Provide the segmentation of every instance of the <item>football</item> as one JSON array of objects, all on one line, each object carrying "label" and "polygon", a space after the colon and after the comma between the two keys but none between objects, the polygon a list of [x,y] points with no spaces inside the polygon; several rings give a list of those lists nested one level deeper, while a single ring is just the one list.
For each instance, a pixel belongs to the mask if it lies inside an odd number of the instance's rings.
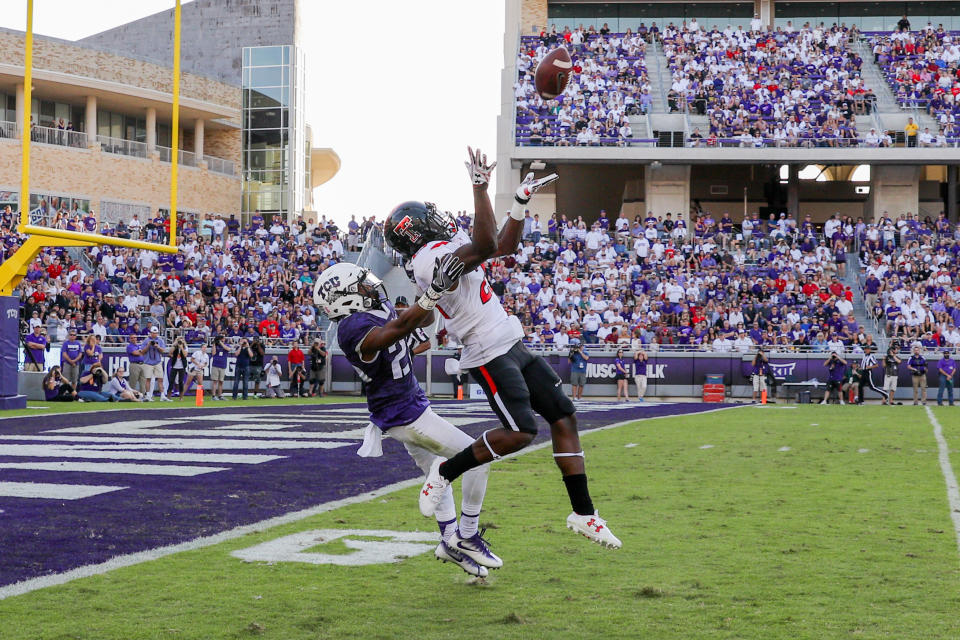
[{"label": "football", "polygon": [[549,100],[563,93],[572,72],[572,60],[566,48],[560,47],[548,53],[542,60],[536,68],[534,81],[537,92],[543,98]]}]

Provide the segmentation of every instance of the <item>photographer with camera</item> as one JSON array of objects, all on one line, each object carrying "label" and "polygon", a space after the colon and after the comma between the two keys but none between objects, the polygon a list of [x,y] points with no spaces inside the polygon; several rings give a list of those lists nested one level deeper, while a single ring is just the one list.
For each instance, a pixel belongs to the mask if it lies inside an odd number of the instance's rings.
[{"label": "photographer with camera", "polygon": [[570,343],[568,358],[571,364],[571,375],[572,395],[573,399],[578,400],[582,399],[582,395],[586,380],[586,375],[587,363],[590,358],[583,352],[583,345],[579,339],[573,339]]},{"label": "photographer with camera", "polygon": [[254,354],[249,341],[245,338],[241,338],[238,348],[232,353],[236,358],[234,378],[232,392],[232,400],[238,400],[238,391],[242,382],[242,400],[248,400],[248,387],[250,374],[251,360]]},{"label": "photographer with camera", "polygon": [[294,341],[288,353],[289,393],[294,397],[306,396],[304,385],[307,377],[304,366],[305,360],[304,354],[300,348],[298,341]]},{"label": "photographer with camera", "polygon": [[177,337],[170,351],[170,377],[168,383],[167,394],[182,397],[185,390],[186,373],[188,365],[188,348],[183,337]]},{"label": "photographer with camera", "polygon": [[163,357],[169,355],[166,343],[159,335],[159,327],[151,326],[146,342],[146,350],[143,355],[143,362],[142,366],[143,376],[146,381],[145,401],[152,402],[155,384],[159,383],[160,401],[170,401],[164,388],[164,376]]},{"label": "photographer with camera", "polygon": [[53,366],[42,382],[46,401],[65,402],[70,402],[78,399],[77,393],[71,383],[63,377],[59,366]]},{"label": "photographer with camera", "polygon": [[884,378],[883,389],[887,394],[882,403],[882,404],[894,405],[894,398],[898,382],[898,370],[901,360],[897,354],[897,347],[894,343],[890,346],[884,359]]},{"label": "photographer with camera", "polygon": [[264,369],[266,385],[264,396],[266,398],[284,398],[285,395],[281,387],[282,368],[278,360],[278,356],[273,356],[271,360]]},{"label": "photographer with camera", "polygon": [[843,392],[844,380],[846,376],[847,365],[847,361],[840,356],[837,352],[832,352],[830,356],[824,363],[828,371],[828,380],[825,394],[821,404],[828,404],[833,390],[836,390],[839,404],[844,406]]},{"label": "photographer with camera", "polygon": [[326,360],[328,356],[324,340],[315,340],[310,351],[310,395],[314,397],[323,397],[324,393]]},{"label": "photographer with camera", "polygon": [[109,377],[101,364],[94,364],[80,377],[78,391],[79,398],[85,402],[116,402],[119,400],[117,396],[102,391],[103,386],[108,381]]},{"label": "photographer with camera", "polygon": [[913,404],[918,406],[918,401],[922,401],[923,405],[927,405],[927,372],[928,364],[925,358],[922,354],[922,346],[919,344],[913,344],[911,357],[908,360],[907,367],[911,374],[911,378],[913,394]]},{"label": "photographer with camera", "polygon": [[767,392],[767,377],[770,371],[769,360],[764,350],[761,346],[755,355],[751,365],[751,379],[753,392],[751,402],[756,404],[758,394],[762,397],[763,393]]},{"label": "photographer with camera", "polygon": [[258,396],[260,392],[260,383],[265,379],[265,347],[259,335],[254,335],[250,344],[251,353],[250,368],[250,379],[254,384],[253,393]]}]

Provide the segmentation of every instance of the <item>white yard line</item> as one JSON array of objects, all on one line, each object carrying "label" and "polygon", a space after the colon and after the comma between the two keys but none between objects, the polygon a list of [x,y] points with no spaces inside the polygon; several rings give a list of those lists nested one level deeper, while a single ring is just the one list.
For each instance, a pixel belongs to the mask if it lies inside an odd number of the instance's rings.
[{"label": "white yard line", "polygon": [[933,427],[934,435],[938,443],[940,467],[946,483],[947,491],[947,498],[956,535],[958,548],[960,551],[960,489],[949,458],[949,448],[946,440],[943,435],[942,428],[934,413],[929,407],[925,407],[929,419]]},{"label": "white yard line", "polygon": [[[270,528],[294,522],[343,507],[368,501],[401,490],[421,485],[423,481],[420,477],[388,485],[377,490],[326,503],[239,527],[210,536],[199,538],[182,543],[116,557],[99,564],[82,566],[62,573],[43,576],[0,587],[0,600],[79,579],[105,573],[120,568],[138,564],[181,552],[199,549],[241,537],[251,533],[260,533]],[[636,418],[600,427],[580,431],[581,435],[612,429],[636,422],[658,419],[692,416],[745,407],[750,405],[735,405],[695,413],[679,414],[646,418]],[[551,446],[552,442],[548,440],[503,457],[512,458]]]}]

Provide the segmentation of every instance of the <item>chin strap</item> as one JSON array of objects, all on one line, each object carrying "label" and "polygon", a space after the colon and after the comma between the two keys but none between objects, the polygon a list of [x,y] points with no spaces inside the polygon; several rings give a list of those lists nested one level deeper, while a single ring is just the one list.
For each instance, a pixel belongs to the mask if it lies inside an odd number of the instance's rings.
[{"label": "chin strap", "polygon": [[581,450],[580,452],[572,453],[567,453],[563,452],[557,453],[553,453],[553,458],[568,457],[579,457],[584,458],[584,452]]},{"label": "chin strap", "polygon": [[494,452],[487,439],[487,435],[488,431],[484,431],[482,435],[482,439],[484,443],[491,455],[494,460],[499,460],[503,457]]}]

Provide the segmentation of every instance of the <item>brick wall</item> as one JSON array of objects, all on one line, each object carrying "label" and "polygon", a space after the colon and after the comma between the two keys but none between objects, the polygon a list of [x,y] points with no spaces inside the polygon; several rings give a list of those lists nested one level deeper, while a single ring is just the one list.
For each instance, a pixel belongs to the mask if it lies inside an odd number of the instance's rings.
[{"label": "brick wall", "polygon": [[[38,144],[33,144],[31,150],[30,191],[45,191],[65,195],[89,197],[94,211],[100,211],[100,199],[125,201],[148,204],[152,210],[169,205],[170,185],[170,164],[161,162],[93,151]],[[200,169],[181,166],[179,170],[178,209],[240,214],[241,196],[241,180]],[[18,189],[20,184],[20,147],[17,140],[0,140],[0,185]],[[239,157],[239,144],[235,144],[237,152]]]},{"label": "brick wall", "polygon": [[532,33],[534,28],[540,29],[547,24],[547,18],[548,14],[547,10],[548,0],[521,0],[521,35],[527,35]]},{"label": "brick wall", "polygon": [[205,155],[210,155],[234,162],[235,172],[239,175],[241,168],[241,134],[240,130],[217,130],[205,129],[204,136],[204,145]]},{"label": "brick wall", "polygon": [[[94,78],[172,94],[172,68],[34,36],[33,69],[41,69]],[[241,106],[241,92],[238,87],[184,72],[181,78],[181,95],[211,103],[237,108]],[[24,66],[25,34],[0,30],[0,63]]]}]

